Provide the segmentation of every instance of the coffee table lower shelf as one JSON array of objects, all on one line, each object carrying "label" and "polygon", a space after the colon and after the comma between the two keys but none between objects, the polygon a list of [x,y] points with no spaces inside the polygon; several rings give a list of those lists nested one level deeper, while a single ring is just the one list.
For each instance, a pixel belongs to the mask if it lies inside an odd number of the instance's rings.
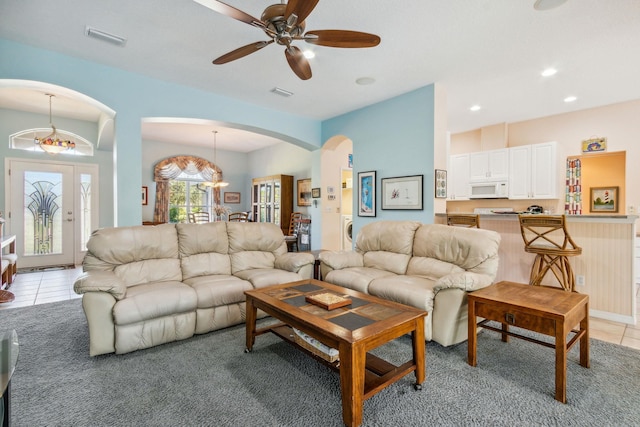
[{"label": "coffee table lower shelf", "polygon": [[[362,397],[366,400],[389,385],[412,372],[416,369],[415,365],[413,361],[409,361],[399,366],[394,365],[370,353],[366,353],[364,393]],[[271,332],[298,349],[310,356],[324,365],[338,372],[340,371],[340,359],[331,362],[302,346],[295,341],[294,335],[295,333],[291,327],[283,323],[279,323],[262,329],[256,330],[256,336],[264,333]],[[415,389],[421,389],[421,385],[415,384]]]}]

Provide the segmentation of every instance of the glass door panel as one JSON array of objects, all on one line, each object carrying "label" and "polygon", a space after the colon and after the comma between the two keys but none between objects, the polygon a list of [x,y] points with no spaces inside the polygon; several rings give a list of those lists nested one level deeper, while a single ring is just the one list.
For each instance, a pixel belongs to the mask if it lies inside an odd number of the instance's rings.
[{"label": "glass door panel", "polygon": [[80,264],[86,251],[86,244],[92,232],[98,226],[97,191],[97,183],[98,169],[96,165],[76,165],[64,163],[9,160],[10,178],[7,189],[9,193],[9,230],[4,231],[16,235],[16,246],[21,268],[54,266]]}]

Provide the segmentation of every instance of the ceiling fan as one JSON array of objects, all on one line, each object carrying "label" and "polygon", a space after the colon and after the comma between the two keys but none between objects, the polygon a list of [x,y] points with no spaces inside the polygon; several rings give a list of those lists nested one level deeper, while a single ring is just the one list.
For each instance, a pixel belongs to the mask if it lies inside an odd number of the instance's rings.
[{"label": "ceiling fan", "polygon": [[380,37],[376,35],[362,32],[343,30],[318,30],[305,32],[305,20],[316,6],[319,0],[290,0],[285,4],[275,4],[267,7],[258,19],[236,8],[216,0],[195,0],[196,2],[217,12],[263,30],[271,39],[267,41],[260,41],[243,46],[221,56],[212,62],[217,65],[224,64],[251,54],[275,42],[285,47],[285,55],[289,65],[293,71],[300,79],[305,80],[311,78],[312,74],[309,63],[300,49],[292,44],[293,41],[302,40],[308,43],[322,46],[346,48],[361,48],[377,46],[380,42]]}]

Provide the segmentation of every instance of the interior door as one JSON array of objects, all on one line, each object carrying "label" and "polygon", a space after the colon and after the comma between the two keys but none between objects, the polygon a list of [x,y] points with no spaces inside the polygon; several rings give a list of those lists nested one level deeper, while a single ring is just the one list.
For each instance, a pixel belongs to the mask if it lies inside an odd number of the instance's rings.
[{"label": "interior door", "polygon": [[76,243],[80,244],[80,225],[76,228],[76,208],[81,205],[75,190],[75,167],[71,164],[47,162],[29,162],[11,159],[9,168],[10,178],[10,204],[9,208],[10,232],[16,235],[16,248],[19,258],[19,268],[71,265],[76,264]]}]

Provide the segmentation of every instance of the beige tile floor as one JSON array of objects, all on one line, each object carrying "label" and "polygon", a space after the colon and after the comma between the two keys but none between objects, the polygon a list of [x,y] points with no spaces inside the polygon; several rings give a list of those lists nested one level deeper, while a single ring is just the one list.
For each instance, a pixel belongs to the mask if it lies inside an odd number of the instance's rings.
[{"label": "beige tile floor", "polygon": [[[15,299],[12,303],[0,304],[0,310],[10,309],[16,307],[28,306],[82,297],[73,292],[73,283],[75,279],[81,272],[81,268],[71,269],[24,273],[18,274],[10,289],[15,295]],[[640,350],[640,322],[636,325],[630,325],[599,319],[591,317],[590,322],[590,336],[595,339],[614,343]],[[638,316],[640,319],[640,284],[636,290]]]}]

